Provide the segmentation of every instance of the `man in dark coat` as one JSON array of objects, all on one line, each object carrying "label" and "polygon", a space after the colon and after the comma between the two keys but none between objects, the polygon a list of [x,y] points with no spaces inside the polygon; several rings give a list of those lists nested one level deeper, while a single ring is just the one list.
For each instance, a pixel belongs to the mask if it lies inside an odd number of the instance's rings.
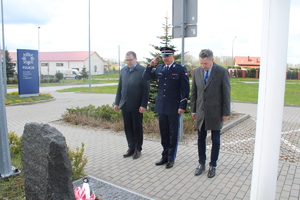
[{"label": "man in dark coat", "polygon": [[[152,79],[157,79],[158,87],[158,94],[156,99],[155,110],[159,116],[159,124],[161,139],[161,143],[163,148],[162,157],[155,165],[161,165],[166,164],[166,168],[172,168],[176,157],[177,148],[178,144],[178,136],[179,120],[180,114],[184,113],[186,109],[189,92],[190,91],[188,74],[186,68],[183,66],[174,62],[174,49],[168,47],[164,47],[160,49],[162,58],[165,63],[157,66],[158,62],[158,57],[151,61],[149,66],[144,71],[143,78],[147,80]],[[156,65],[156,69],[152,68]]]},{"label": "man in dark coat", "polygon": [[137,58],[135,52],[130,51],[126,53],[126,60],[127,66],[122,68],[119,80],[118,88],[114,104],[114,110],[117,111],[121,108],[124,122],[125,133],[128,145],[128,150],[123,156],[124,158],[129,157],[133,155],[133,159],[136,159],[140,157],[142,148],[143,140],[143,125],[142,127],[143,114],[147,109],[149,94],[150,86],[149,81],[141,79],[145,68],[137,63]]},{"label": "man in dark coat", "polygon": [[191,94],[191,106],[192,118],[196,119],[196,126],[198,130],[198,147],[199,165],[196,169],[194,175],[199,175],[205,170],[206,154],[206,142],[207,130],[211,130],[212,147],[211,154],[211,161],[209,165],[208,177],[211,178],[215,176],[215,174],[220,147],[220,130],[222,127],[224,121],[228,120],[230,113],[230,81],[227,69],[215,63],[214,64],[213,53],[210,49],[204,49],[199,53],[199,58],[201,67],[199,67],[194,70]]}]

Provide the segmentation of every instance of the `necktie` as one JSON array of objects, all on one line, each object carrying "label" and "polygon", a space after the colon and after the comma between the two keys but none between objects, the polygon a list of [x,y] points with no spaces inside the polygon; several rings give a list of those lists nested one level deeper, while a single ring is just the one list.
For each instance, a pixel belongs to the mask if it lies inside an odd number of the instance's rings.
[{"label": "necktie", "polygon": [[170,67],[168,66],[166,66],[166,68],[168,71]]},{"label": "necktie", "polygon": [[206,70],[205,73],[205,80],[204,78],[205,84],[206,84],[208,80],[208,70]]}]

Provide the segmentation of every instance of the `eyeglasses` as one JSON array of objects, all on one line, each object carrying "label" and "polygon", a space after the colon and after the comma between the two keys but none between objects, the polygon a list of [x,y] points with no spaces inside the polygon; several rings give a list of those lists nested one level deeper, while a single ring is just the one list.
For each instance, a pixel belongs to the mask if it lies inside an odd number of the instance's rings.
[{"label": "eyeglasses", "polygon": [[126,59],[128,60],[124,60],[127,62],[133,61],[135,59]]}]

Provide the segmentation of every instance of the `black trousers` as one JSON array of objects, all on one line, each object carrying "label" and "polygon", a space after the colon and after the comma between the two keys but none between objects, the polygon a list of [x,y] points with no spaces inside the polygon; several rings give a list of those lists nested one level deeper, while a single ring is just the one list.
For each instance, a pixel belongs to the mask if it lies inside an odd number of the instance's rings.
[{"label": "black trousers", "polygon": [[[199,164],[205,164],[206,160],[206,144],[207,130],[205,130],[205,120],[202,125],[201,130],[198,130],[198,148]],[[220,146],[220,130],[211,130],[212,149],[211,150],[211,161],[209,164],[210,166],[215,167],[217,166],[217,161],[219,156]]]},{"label": "black trousers", "polygon": [[163,159],[167,159],[170,161],[174,161],[176,158],[178,143],[178,139],[179,119],[180,114],[175,114],[167,115],[159,113],[159,123],[161,139],[161,144],[163,147],[162,157]]},{"label": "black trousers", "polygon": [[138,111],[126,111],[126,109],[122,109],[122,114],[124,123],[125,133],[129,149],[134,150],[140,151],[142,150],[143,138],[143,128],[142,124],[143,118],[143,114]]}]

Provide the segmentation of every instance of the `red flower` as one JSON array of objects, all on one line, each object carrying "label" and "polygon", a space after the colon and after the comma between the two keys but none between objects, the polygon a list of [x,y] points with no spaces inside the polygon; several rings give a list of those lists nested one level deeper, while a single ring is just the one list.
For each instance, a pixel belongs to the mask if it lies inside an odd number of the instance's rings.
[{"label": "red flower", "polygon": [[79,187],[77,187],[76,189],[75,187],[74,194],[76,200],[93,200],[95,199],[95,195],[94,193],[90,195],[90,198],[88,199],[86,197],[86,193],[84,187],[83,189]]}]

